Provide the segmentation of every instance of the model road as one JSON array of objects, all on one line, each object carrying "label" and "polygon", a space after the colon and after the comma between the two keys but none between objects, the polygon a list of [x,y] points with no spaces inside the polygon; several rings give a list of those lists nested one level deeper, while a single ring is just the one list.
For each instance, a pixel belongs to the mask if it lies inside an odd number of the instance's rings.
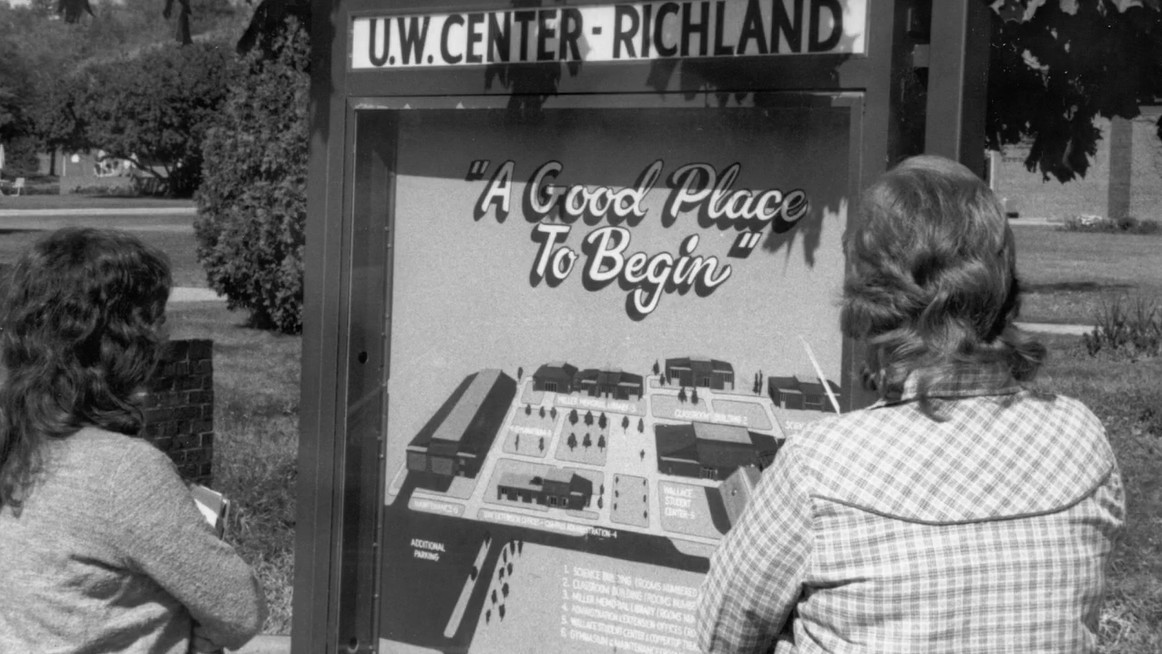
[{"label": "model road", "polygon": [[[429,648],[449,654],[467,652],[487,598],[488,581],[496,572],[502,550],[511,541],[520,541],[629,561],[663,566],[691,572],[706,573],[709,563],[707,559],[680,553],[666,537],[617,530],[617,538],[581,537],[409,510],[408,504],[416,485],[409,478],[404,483],[397,500],[384,508],[384,514],[380,633],[383,638]],[[472,568],[482,543],[487,538],[492,538],[487,554],[458,629],[451,638],[444,637],[444,629]],[[413,539],[444,544],[438,562],[417,559]]]}]

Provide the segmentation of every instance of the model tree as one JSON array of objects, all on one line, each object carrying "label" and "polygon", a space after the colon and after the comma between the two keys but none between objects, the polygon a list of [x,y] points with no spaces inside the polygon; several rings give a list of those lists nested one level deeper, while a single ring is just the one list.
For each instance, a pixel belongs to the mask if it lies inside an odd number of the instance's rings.
[{"label": "model tree", "polygon": [[526,404],[525,411],[526,416],[530,416],[532,412],[531,406],[530,404]]},{"label": "model tree", "polygon": [[644,433],[644,420],[641,418],[639,418],[638,425],[638,429],[639,433]]},{"label": "model tree", "polygon": [[690,398],[691,403],[697,405],[699,400],[698,397],[697,389],[696,387],[692,387]]},{"label": "model tree", "polygon": [[555,407],[555,406],[550,409],[550,416],[555,422],[555,420],[557,416],[557,411]]},{"label": "model tree", "polygon": [[569,437],[567,440],[567,444],[571,451],[577,446],[578,442],[574,432],[571,432]]},{"label": "model tree", "polygon": [[599,417],[598,422],[599,427],[601,430],[605,430],[607,426],[608,422],[605,414],[602,412]]},{"label": "model tree", "polygon": [[543,420],[546,416],[546,411],[543,405],[540,408],[539,413],[539,417]]},{"label": "model tree", "polygon": [[640,458],[644,461],[645,452],[643,448],[640,452]]},{"label": "model tree", "polygon": [[519,451],[520,447],[520,434],[518,433],[519,434],[515,434],[514,442],[514,446],[517,451]]},{"label": "model tree", "polygon": [[622,425],[623,431],[628,430],[629,426],[629,420],[628,416],[624,416],[623,418]]},{"label": "model tree", "polygon": [[591,411],[587,411],[585,415],[584,420],[586,426],[592,426],[594,422],[594,417]]},{"label": "model tree", "polygon": [[660,369],[658,360],[655,360],[652,369],[653,374],[658,375],[660,374]]},{"label": "model tree", "polygon": [[579,419],[578,413],[577,413],[576,409],[571,409],[568,418],[571,424],[575,426]]},{"label": "model tree", "polygon": [[543,452],[545,448],[544,438],[543,436],[539,438],[538,448],[540,452]]},{"label": "model tree", "polygon": [[582,444],[585,449],[587,449],[592,446],[593,443],[591,439],[590,434],[586,432],[583,439]]},{"label": "model tree", "polygon": [[685,403],[687,400],[687,396],[683,385],[680,389],[678,396],[678,399],[681,403]]},{"label": "model tree", "polygon": [[518,366],[517,375],[517,380],[519,383],[519,381],[523,376],[523,367]]},{"label": "model tree", "polygon": [[599,435],[597,443],[599,449],[604,451],[606,444],[606,440],[604,435]]}]

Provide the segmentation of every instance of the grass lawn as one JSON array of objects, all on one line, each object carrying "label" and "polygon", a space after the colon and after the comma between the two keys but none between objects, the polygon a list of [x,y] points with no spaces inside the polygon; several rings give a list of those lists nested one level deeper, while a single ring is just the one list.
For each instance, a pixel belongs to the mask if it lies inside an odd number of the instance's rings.
[{"label": "grass lawn", "polygon": [[1089,357],[1076,337],[1045,338],[1052,357],[1038,378],[1037,385],[1047,390],[1078,398],[1087,404],[1102,420],[1116,454],[1126,487],[1128,512],[1127,529],[1116,548],[1111,579],[1102,621],[1102,651],[1111,654],[1155,654],[1162,651],[1162,358],[1140,361]]},{"label": "grass lawn", "polygon": [[[1050,359],[1035,383],[1044,389],[1075,397],[1086,403],[1102,420],[1118,459],[1126,487],[1128,512],[1127,530],[1116,549],[1105,610],[1102,617],[1102,651],[1111,654],[1153,654],[1162,651],[1162,358],[1134,361],[1121,355],[1090,357],[1077,337],[1055,336],[1044,339],[1050,349]],[[1162,238],[1155,236],[1066,232],[1044,227],[1024,227],[1013,223],[1023,290],[1022,321],[1091,324],[1102,305],[1116,298],[1141,298],[1162,305]]]},{"label": "grass lawn", "polygon": [[244,327],[245,313],[227,311],[223,302],[172,304],[167,315],[173,339],[206,338],[214,340],[215,439],[212,486],[235,501],[227,538],[256,570],[266,590],[271,611],[263,632],[282,635],[290,631],[295,513],[295,493],[301,341],[298,336],[281,336]]},{"label": "grass lawn", "polygon": [[1094,324],[1094,314],[1115,295],[1132,298],[1142,297],[1162,305],[1162,235],[1095,234],[1059,231],[1052,227],[1021,226],[1015,221],[1013,229],[1017,246],[1018,269],[1024,295],[1020,317],[1022,321],[1079,324]]},{"label": "grass lawn", "polygon": [[[135,229],[131,232],[144,242],[160,249],[169,256],[175,286],[204,288],[208,286],[205,274],[196,259],[196,238],[189,227],[194,219],[193,215],[181,217],[187,227],[183,229]],[[6,219],[0,217],[0,263],[14,263],[34,242],[48,232],[42,229],[19,228],[15,229],[5,228]],[[101,217],[100,221],[79,219],[68,221],[72,224],[119,228],[123,227],[115,217]],[[149,216],[135,217],[131,220],[138,225],[150,226],[167,219]],[[45,226],[53,229],[58,225]]]},{"label": "grass lawn", "polygon": [[7,195],[0,197],[0,210],[9,209],[82,209],[181,207],[193,207],[193,201],[188,199],[178,199],[111,195],[49,194],[24,194],[19,196]]}]

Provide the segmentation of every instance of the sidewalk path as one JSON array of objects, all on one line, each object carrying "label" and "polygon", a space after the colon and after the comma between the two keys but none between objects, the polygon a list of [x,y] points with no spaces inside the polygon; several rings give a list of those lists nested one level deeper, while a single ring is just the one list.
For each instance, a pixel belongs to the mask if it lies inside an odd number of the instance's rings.
[{"label": "sidewalk path", "polygon": [[116,208],[112,207],[92,208],[59,208],[37,209],[0,209],[0,218],[17,217],[72,216],[93,216],[128,215],[148,216],[153,215],[196,215],[196,207],[189,206],[187,207],[136,207]]},{"label": "sidewalk path", "polygon": [[1022,226],[1037,227],[1059,227],[1063,226],[1063,222],[1059,220],[1055,220],[1044,218],[1023,218],[1009,219],[1009,225],[1016,227]]},{"label": "sidewalk path", "polygon": [[1095,328],[1091,325],[1073,325],[1069,324],[1035,323],[1017,322],[1016,325],[1021,329],[1032,332],[1053,334],[1072,335],[1080,336],[1084,334],[1091,333]]},{"label": "sidewalk path", "polygon": [[242,648],[238,650],[229,650],[235,654],[288,654],[290,651],[290,636],[260,635],[249,642]]},{"label": "sidewalk path", "polygon": [[86,209],[65,208],[61,209],[0,209],[0,231],[50,231],[65,227],[83,227],[110,228],[128,231],[145,232],[193,233],[193,224],[196,213],[192,207],[159,207],[155,208],[128,208],[122,209],[108,208]]},{"label": "sidewalk path", "polygon": [[171,289],[169,301],[179,303],[192,302],[225,301],[225,297],[219,295],[211,289],[207,288],[193,287],[175,287]]}]

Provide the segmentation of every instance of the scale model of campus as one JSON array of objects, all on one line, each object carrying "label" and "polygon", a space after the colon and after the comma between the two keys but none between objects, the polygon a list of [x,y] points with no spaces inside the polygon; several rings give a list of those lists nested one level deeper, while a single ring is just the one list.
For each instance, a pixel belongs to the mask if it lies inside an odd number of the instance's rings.
[{"label": "scale model of campus", "polygon": [[[707,557],[741,512],[763,469],[771,463],[786,435],[831,411],[829,393],[838,401],[840,390],[837,384],[757,374],[740,389],[733,364],[709,357],[666,358],[662,367],[655,363],[653,374],[641,375],[613,369],[580,369],[568,363],[545,363],[529,376],[518,370],[518,379],[493,368],[467,375],[406,447],[406,476],[416,487],[409,500],[409,509],[582,536],[624,530],[665,537],[686,553]],[[402,485],[402,473],[388,490],[391,494]]]}]

